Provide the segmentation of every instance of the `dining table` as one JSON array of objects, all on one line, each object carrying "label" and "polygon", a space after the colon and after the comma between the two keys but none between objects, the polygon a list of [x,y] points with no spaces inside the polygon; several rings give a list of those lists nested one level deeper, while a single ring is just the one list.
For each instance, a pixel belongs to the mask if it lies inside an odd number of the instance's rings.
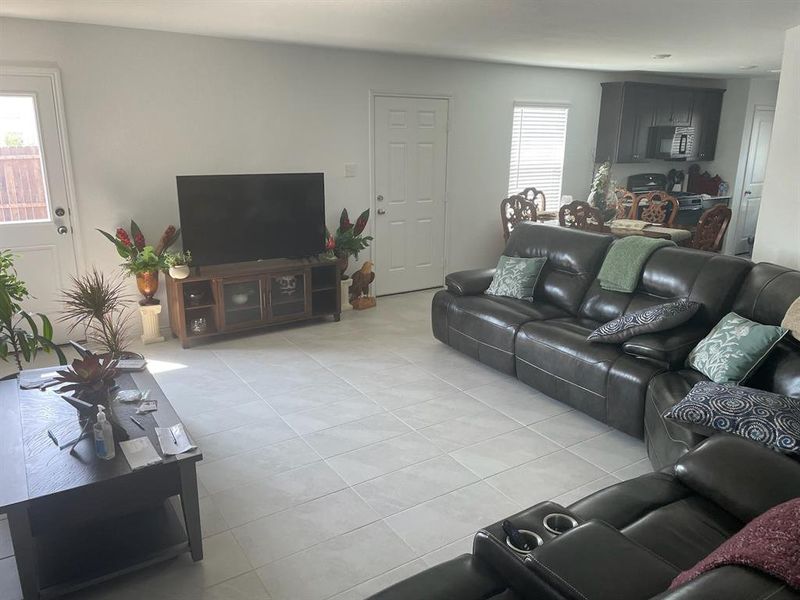
[{"label": "dining table", "polygon": [[[687,229],[667,227],[659,224],[652,224],[641,221],[642,228],[624,227],[614,227],[614,221],[611,221],[601,226],[595,226],[592,230],[596,232],[607,233],[618,238],[633,236],[640,236],[659,239],[664,239],[673,241],[680,246],[685,246],[690,243],[693,235],[691,230]],[[552,220],[542,221],[543,224],[554,226],[559,226],[559,220]]]}]

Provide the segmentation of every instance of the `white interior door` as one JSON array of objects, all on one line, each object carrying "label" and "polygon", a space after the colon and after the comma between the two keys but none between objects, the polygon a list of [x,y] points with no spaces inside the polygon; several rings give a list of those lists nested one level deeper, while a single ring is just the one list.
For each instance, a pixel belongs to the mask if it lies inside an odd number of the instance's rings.
[{"label": "white interior door", "polygon": [[757,108],[755,112],[746,162],[744,179],[738,217],[736,243],[734,251],[738,255],[752,252],[762,194],[774,118],[774,108]]},{"label": "white interior door", "polygon": [[445,195],[447,144],[448,99],[375,96],[374,101],[374,155],[373,160],[375,188],[375,257],[376,289],[383,295],[441,286],[444,278],[445,220]]},{"label": "white interior door", "polygon": [[30,312],[45,313],[54,324],[54,342],[66,342],[66,326],[57,322],[60,305],[58,298],[61,290],[69,284],[69,277],[76,272],[76,259],[69,201],[65,132],[60,128],[63,121],[56,73],[51,70],[27,73],[0,66],[0,249],[10,249],[16,256],[16,270],[33,297],[23,302],[23,307]]}]

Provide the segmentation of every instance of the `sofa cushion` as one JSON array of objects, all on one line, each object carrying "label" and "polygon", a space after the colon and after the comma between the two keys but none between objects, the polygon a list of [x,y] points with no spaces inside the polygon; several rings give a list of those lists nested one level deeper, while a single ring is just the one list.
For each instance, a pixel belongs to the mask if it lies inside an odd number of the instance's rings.
[{"label": "sofa cushion", "polygon": [[[448,343],[455,348],[493,367],[510,374],[514,374],[514,362],[515,338],[520,327],[529,321],[562,317],[567,314],[562,310],[544,301],[530,301],[484,295],[470,296],[450,296],[447,311],[447,335]],[[449,292],[439,292],[439,294],[449,294]]]},{"label": "sofa cushion", "polygon": [[550,303],[573,315],[577,313],[587,289],[594,280],[613,237],[606,235],[533,223],[521,223],[513,229],[503,254],[507,256],[515,256],[527,258],[536,257],[546,257],[547,261],[538,280],[534,294],[534,298]]},{"label": "sofa cushion", "polygon": [[547,258],[528,258],[501,256],[496,269],[491,283],[485,293],[489,295],[507,297],[533,301],[533,294],[536,283],[546,262]]},{"label": "sofa cushion", "polygon": [[757,323],[734,313],[728,313],[690,353],[687,359],[687,366],[698,370],[717,383],[731,382],[740,383],[750,375],[782,337],[786,334],[786,330],[776,326]]},{"label": "sofa cushion", "polygon": [[699,303],[682,299],[661,304],[625,314],[602,325],[593,331],[588,337],[588,341],[619,344],[637,335],[663,331],[675,328],[691,319],[700,307]]},{"label": "sofa cushion", "polygon": [[644,418],[645,440],[650,461],[654,468],[659,469],[671,465],[687,452],[704,440],[707,436],[690,430],[681,424],[665,418],[664,413],[683,399],[695,383],[708,380],[705,376],[694,370],[687,369],[678,371],[672,371],[659,374],[650,381],[647,391]]},{"label": "sofa cushion", "polygon": [[521,329],[517,352],[518,358],[537,366],[550,374],[564,379],[571,380],[600,397],[605,396],[607,374],[615,360],[623,353],[619,346],[591,344],[587,343],[587,337],[595,328],[595,322],[584,319],[569,317],[527,324]]},{"label": "sofa cushion", "polygon": [[683,424],[687,427],[709,435],[717,431],[741,436],[788,454],[800,454],[800,400],[794,399],[774,393],[751,388],[711,382],[698,382],[682,400],[664,413],[664,417]]}]

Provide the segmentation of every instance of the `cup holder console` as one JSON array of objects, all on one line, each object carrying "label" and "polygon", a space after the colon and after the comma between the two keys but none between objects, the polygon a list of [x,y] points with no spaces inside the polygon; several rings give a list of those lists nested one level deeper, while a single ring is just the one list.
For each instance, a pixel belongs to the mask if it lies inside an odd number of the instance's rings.
[{"label": "cup holder console", "polygon": [[531,548],[530,550],[524,550],[516,546],[512,541],[509,536],[506,536],[506,543],[515,553],[522,555],[527,555],[531,553],[533,549],[540,546],[544,543],[542,538],[537,534],[529,530],[522,529],[518,531],[521,536],[525,538]]},{"label": "cup holder console", "polygon": [[550,513],[544,517],[543,522],[545,529],[556,536],[566,532],[578,525],[577,520],[567,514],[561,513]]}]

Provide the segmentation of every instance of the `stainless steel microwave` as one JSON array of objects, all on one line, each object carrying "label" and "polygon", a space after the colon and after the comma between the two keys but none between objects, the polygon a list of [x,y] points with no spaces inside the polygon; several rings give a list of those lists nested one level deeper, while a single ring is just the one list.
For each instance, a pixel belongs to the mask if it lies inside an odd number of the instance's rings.
[{"label": "stainless steel microwave", "polygon": [[651,158],[671,160],[687,160],[696,158],[696,136],[694,127],[658,126],[654,126],[649,129],[648,137],[647,158]]}]

